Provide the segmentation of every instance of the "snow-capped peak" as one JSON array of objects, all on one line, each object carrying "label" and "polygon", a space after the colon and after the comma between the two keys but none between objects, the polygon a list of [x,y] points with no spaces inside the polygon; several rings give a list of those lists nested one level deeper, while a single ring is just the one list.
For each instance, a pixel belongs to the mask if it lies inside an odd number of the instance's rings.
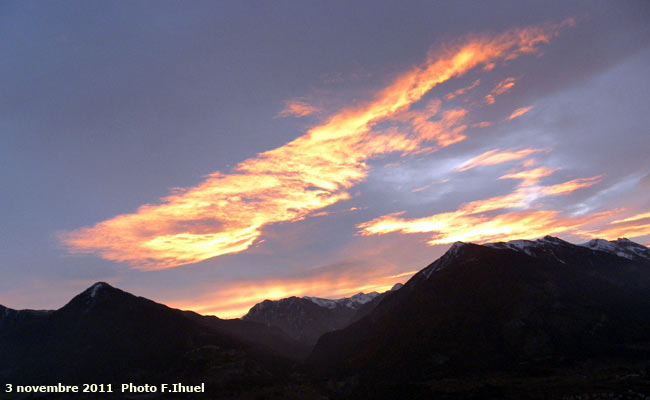
[{"label": "snow-capped peak", "polygon": [[522,240],[512,240],[507,242],[503,242],[489,243],[483,245],[490,248],[503,249],[509,249],[522,252],[531,256],[533,256],[532,249],[536,247],[539,243],[538,241]]},{"label": "snow-capped peak", "polygon": [[[514,240],[506,242],[490,243],[483,245],[487,247],[499,249],[509,249],[521,252],[533,257],[542,254],[550,254],[561,262],[565,262],[557,256],[555,249],[561,246],[574,246],[558,238],[550,236],[545,237],[534,241],[526,240]],[[613,241],[609,241],[601,239],[593,239],[585,243],[577,245],[597,251],[601,251],[609,253],[632,260],[642,258],[650,261],[650,249],[644,246],[624,238]]]},{"label": "snow-capped peak", "polygon": [[302,298],[309,300],[318,305],[322,307],[327,307],[325,308],[333,309],[337,307],[337,301],[335,300],[321,298],[315,297],[305,296]]},{"label": "snow-capped peak", "polygon": [[506,242],[485,243],[483,246],[497,249],[508,249],[524,253],[532,257],[538,255],[540,251],[544,253],[550,252],[558,261],[564,263],[564,261],[556,257],[553,249],[559,246],[571,246],[571,244],[561,239],[547,235],[542,238],[535,240],[513,240]]},{"label": "snow-capped peak", "polygon": [[437,272],[445,268],[449,263],[458,253],[462,249],[469,244],[463,242],[457,241],[443,254],[444,255],[427,267],[425,268],[416,275],[422,274],[425,278],[425,279],[429,279],[434,272]]},{"label": "snow-capped peak", "polygon": [[347,298],[336,299],[336,300],[305,296],[302,298],[309,300],[318,305],[325,308],[334,309],[340,306],[348,307],[354,309],[358,309],[362,305],[367,303],[373,300],[373,299],[380,294],[376,292],[366,293],[368,294],[360,293]]},{"label": "snow-capped peak", "polygon": [[585,243],[581,244],[581,246],[589,248],[593,250],[601,251],[611,253],[631,260],[637,258],[641,258],[650,259],[650,249],[644,246],[624,238],[620,238],[615,241],[609,241],[602,239],[593,239]]},{"label": "snow-capped peak", "polygon": [[376,292],[372,292],[367,294],[359,293],[347,299],[341,299],[343,300],[348,300],[344,302],[346,306],[356,309],[360,305],[365,304],[371,301],[380,294]]}]

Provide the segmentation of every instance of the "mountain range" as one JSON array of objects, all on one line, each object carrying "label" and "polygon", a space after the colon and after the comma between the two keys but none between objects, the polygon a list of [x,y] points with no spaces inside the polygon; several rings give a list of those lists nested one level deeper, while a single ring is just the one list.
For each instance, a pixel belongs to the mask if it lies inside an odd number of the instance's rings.
[{"label": "mountain range", "polygon": [[626,239],[611,241],[595,239],[578,246],[548,235],[535,241],[519,240],[481,245],[459,242],[404,284],[384,293],[364,293],[338,300],[293,297],[256,304],[242,319],[226,320],[171,308],[122,291],[102,282],[94,284],[57,311],[14,310],[0,306],[0,382],[12,384],[158,382],[206,383],[206,398],[286,398],[290,399],[363,398],[605,398],[609,396],[650,396],[650,249]]}]

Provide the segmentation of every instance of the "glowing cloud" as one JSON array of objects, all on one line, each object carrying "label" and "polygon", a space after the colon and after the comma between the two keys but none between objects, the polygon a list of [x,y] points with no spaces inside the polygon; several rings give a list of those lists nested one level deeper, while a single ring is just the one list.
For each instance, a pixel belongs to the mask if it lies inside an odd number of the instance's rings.
[{"label": "glowing cloud", "polygon": [[515,86],[516,79],[512,77],[509,77],[498,83],[492,90],[489,94],[485,96],[485,102],[488,104],[494,104],[496,100],[495,101],[495,96],[497,96],[505,93],[511,89]]},{"label": "glowing cloud", "polygon": [[492,123],[488,121],[480,121],[482,122],[475,123],[470,126],[473,128],[484,128],[492,126]]},{"label": "glowing cloud", "polygon": [[507,162],[524,158],[536,152],[544,151],[544,149],[531,149],[511,150],[506,150],[502,151],[499,149],[490,150],[468,160],[455,168],[456,171],[462,172],[480,166],[486,166],[495,165]]},{"label": "glowing cloud", "polygon": [[[535,52],[538,45],[549,42],[564,25],[574,25],[571,19],[562,23],[516,29],[497,35],[474,36],[429,54],[426,62],[402,74],[392,83],[377,93],[374,99],[362,105],[343,109],[319,125],[313,127],[304,135],[282,146],[241,162],[228,173],[214,172],[197,186],[177,191],[154,205],[146,204],[133,213],[120,215],[92,226],[60,234],[60,238],[72,253],[96,254],[105,259],[128,263],[139,269],[161,269],[197,262],[216,256],[240,252],[250,247],[260,236],[264,227],[273,223],[301,220],[313,212],[349,198],[348,189],[366,178],[368,171],[367,160],[387,153],[398,152],[404,154],[430,151],[464,140],[466,109],[439,110],[440,104],[434,101],[422,110],[409,110],[410,106],[418,102],[434,87],[477,67]],[[380,122],[395,123],[394,129],[372,130]],[[288,113],[307,112],[302,106],[294,107],[288,104]]]},{"label": "glowing cloud", "polygon": [[278,117],[286,117],[290,116],[303,117],[321,111],[317,108],[303,101],[293,99],[285,102],[285,108],[278,113]]},{"label": "glowing cloud", "polygon": [[554,169],[549,168],[545,167],[540,167],[534,169],[512,172],[502,176],[498,179],[517,179],[522,180],[521,186],[530,186],[535,185],[539,183],[540,179],[550,175],[554,172]]},{"label": "glowing cloud", "polygon": [[501,214],[496,216],[479,215],[467,215],[460,212],[437,214],[430,217],[408,220],[400,218],[396,215],[390,215],[358,226],[363,229],[362,234],[398,232],[405,233],[418,233],[433,232],[432,238],[427,243],[431,245],[451,243],[458,241],[465,241],[481,243],[496,241],[505,241],[513,239],[532,238],[563,232],[580,226],[589,221],[593,218],[562,218],[556,210],[542,210],[538,211],[520,211]]},{"label": "glowing cloud", "polygon": [[611,222],[612,224],[636,221],[650,218],[650,212],[645,212],[647,213],[638,214],[622,219],[613,221]]},{"label": "glowing cloud", "polygon": [[458,96],[462,95],[467,92],[476,87],[480,84],[480,79],[477,79],[470,85],[466,87],[461,88],[453,92],[447,94],[445,97],[446,100],[451,100]]},{"label": "glowing cloud", "polygon": [[620,219],[609,222],[608,226],[594,230],[584,231],[580,233],[585,236],[596,237],[611,240],[624,237],[630,238],[650,235],[650,212],[645,212],[622,219]]},{"label": "glowing cloud", "polygon": [[527,106],[529,107],[524,107],[514,110],[508,118],[508,120],[512,120],[521,116],[525,114],[530,111],[533,107],[531,106]]},{"label": "glowing cloud", "polygon": [[[361,235],[384,234],[394,232],[409,234],[414,233],[434,233],[428,243],[432,245],[464,241],[483,242],[521,238],[532,238],[562,232],[579,227],[598,218],[597,214],[579,218],[564,217],[557,210],[528,210],[539,198],[568,194],[574,191],[597,183],[601,177],[577,179],[550,186],[537,185],[540,179],[551,174],[553,170],[544,167],[503,175],[500,179],[518,179],[522,181],[513,192],[504,195],[462,204],[456,211],[441,213],[426,217],[413,219],[402,218],[403,212],[386,215],[358,225]],[[517,211],[495,212],[512,209],[522,209]]]}]

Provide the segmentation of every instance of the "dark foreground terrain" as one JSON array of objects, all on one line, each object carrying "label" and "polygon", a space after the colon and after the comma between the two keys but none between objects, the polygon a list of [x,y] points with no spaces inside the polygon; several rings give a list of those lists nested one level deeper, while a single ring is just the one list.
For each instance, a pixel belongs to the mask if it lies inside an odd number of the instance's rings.
[{"label": "dark foreground terrain", "polygon": [[[225,320],[170,308],[98,282],[57,311],[12,310],[0,306],[0,383],[16,385],[80,384],[112,384],[113,393],[83,393],[77,398],[208,398],[245,399],[432,398],[581,399],[650,398],[650,249],[624,239],[608,242],[599,239],[577,246],[549,236],[538,240],[479,245],[456,243],[447,253],[414,276],[403,287],[381,294],[361,295],[333,302],[310,298],[295,298],[257,304],[244,320]],[[140,384],[205,384],[205,394],[120,393],[121,383]],[[0,398],[75,398],[71,394],[18,395],[0,392]]]}]

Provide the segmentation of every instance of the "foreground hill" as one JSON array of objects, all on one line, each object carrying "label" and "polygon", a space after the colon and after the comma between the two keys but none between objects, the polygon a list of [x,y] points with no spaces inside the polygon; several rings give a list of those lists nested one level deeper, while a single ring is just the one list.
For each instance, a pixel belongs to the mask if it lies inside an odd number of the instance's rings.
[{"label": "foreground hill", "polygon": [[[609,374],[619,376],[631,375],[634,379],[611,384],[618,388],[634,389],[638,382],[647,390],[647,366],[650,359],[650,253],[647,248],[627,240],[611,242],[597,240],[579,246],[548,236],[536,241],[516,241],[483,245],[456,243],[439,259],[415,275],[398,291],[385,297],[369,315],[345,328],[321,336],[310,357],[310,363],[320,371],[342,379],[361,382],[356,392],[372,397],[402,395],[411,390],[410,396],[443,396],[450,393],[494,397],[504,397],[508,394],[499,390],[512,387],[517,378],[530,391],[537,377],[547,377],[546,386],[556,386],[551,375],[583,374],[577,370],[568,371],[591,363],[594,371],[623,364],[624,370]],[[580,382],[569,379],[568,388],[595,390],[585,375]],[[481,389],[473,392],[471,381],[477,378]]]}]

